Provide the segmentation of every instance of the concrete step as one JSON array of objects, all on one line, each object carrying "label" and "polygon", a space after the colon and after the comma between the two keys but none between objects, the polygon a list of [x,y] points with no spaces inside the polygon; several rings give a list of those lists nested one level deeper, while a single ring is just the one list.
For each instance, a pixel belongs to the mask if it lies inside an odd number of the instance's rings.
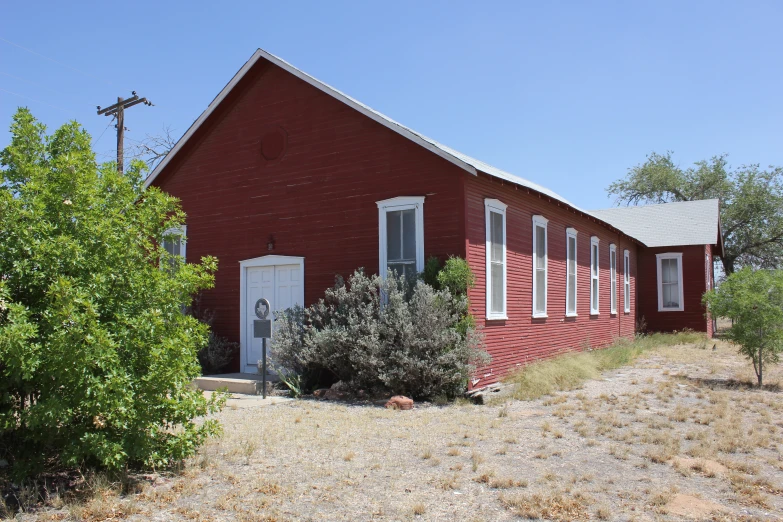
[{"label": "concrete step", "polygon": [[[226,389],[231,393],[251,395],[258,395],[262,393],[262,376],[258,374],[234,373],[204,376],[194,379],[195,386],[204,391],[214,391],[220,389]],[[273,382],[273,377],[268,374],[267,379],[268,383]]]}]

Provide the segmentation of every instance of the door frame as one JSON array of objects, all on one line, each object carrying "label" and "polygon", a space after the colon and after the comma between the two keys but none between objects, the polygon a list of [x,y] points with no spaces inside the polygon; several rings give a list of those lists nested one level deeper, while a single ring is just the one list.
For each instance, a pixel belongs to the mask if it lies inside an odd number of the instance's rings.
[{"label": "door frame", "polygon": [[302,280],[300,296],[299,297],[300,302],[304,307],[304,285],[305,287],[304,257],[275,255],[268,255],[240,261],[240,360],[240,373],[246,373],[247,361],[246,347],[248,346],[247,331],[247,305],[246,301],[247,295],[247,269],[249,268],[274,266],[279,265],[299,265]]}]

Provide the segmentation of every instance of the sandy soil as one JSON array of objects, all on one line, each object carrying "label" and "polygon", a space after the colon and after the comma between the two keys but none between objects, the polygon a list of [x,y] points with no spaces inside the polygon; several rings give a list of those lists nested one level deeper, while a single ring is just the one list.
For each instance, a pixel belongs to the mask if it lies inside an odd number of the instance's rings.
[{"label": "sandy soil", "polygon": [[[226,408],[219,416],[225,427],[225,436],[206,445],[181,473],[148,476],[140,493],[132,495],[101,494],[87,504],[53,509],[23,518],[42,520],[125,518],[131,520],[453,520],[495,521],[540,518],[552,520],[764,520],[783,519],[783,431],[783,405],[776,389],[760,391],[745,386],[753,371],[728,345],[718,342],[715,351],[689,346],[662,348],[631,366],[605,374],[603,379],[585,383],[584,388],[528,402],[497,399],[497,405],[418,405],[413,411],[392,411],[369,405],[351,405],[305,400],[280,402],[270,406]],[[781,379],[780,369],[770,372],[769,381]]]}]

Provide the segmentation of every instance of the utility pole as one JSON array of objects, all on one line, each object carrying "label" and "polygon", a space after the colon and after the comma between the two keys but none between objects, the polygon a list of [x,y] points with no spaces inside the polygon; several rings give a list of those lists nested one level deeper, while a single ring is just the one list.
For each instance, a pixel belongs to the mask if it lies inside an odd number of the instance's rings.
[{"label": "utility pole", "polygon": [[124,136],[124,131],[127,130],[124,126],[124,110],[133,106],[143,103],[148,106],[153,106],[153,104],[145,98],[139,98],[135,91],[132,91],[132,97],[128,99],[124,99],[118,96],[117,103],[109,107],[102,109],[99,105],[97,108],[97,115],[115,116],[117,121],[116,127],[117,129],[117,166],[118,170],[122,175],[124,168],[123,146]]}]

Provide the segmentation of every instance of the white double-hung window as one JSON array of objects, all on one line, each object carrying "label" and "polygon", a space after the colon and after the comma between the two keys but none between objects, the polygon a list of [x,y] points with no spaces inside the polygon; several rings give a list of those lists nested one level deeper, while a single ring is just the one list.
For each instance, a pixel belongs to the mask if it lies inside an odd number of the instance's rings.
[{"label": "white double-hung window", "polygon": [[567,270],[566,279],[566,316],[571,317],[577,316],[577,231],[573,228],[567,228],[566,231],[566,266]]},{"label": "white double-hung window", "polygon": [[682,260],[682,253],[664,253],[656,255],[657,261],[658,303],[658,311],[683,311],[683,293]]},{"label": "white double-hung window", "polygon": [[399,197],[377,202],[379,213],[379,271],[381,276],[385,278],[389,270],[407,278],[413,278],[424,269],[423,205],[425,197]]},{"label": "white double-hung window", "polygon": [[171,256],[168,261],[169,265],[172,269],[176,266],[176,256],[180,256],[184,263],[186,260],[186,236],[187,228],[186,224],[181,226],[168,229],[164,232],[162,244],[166,252]]},{"label": "white double-hung window", "polygon": [[591,266],[590,275],[591,279],[590,296],[590,314],[595,315],[599,314],[599,238],[596,236],[591,236]]},{"label": "white double-hung window", "polygon": [[538,215],[534,215],[532,219],[533,225],[533,317],[547,317],[547,265],[548,261],[547,244],[547,226],[548,220],[542,216]]},{"label": "white double-hung window", "polygon": [[485,199],[486,247],[486,274],[485,278],[486,294],[486,319],[507,319],[506,302],[506,205],[495,199]]},{"label": "white double-hung window", "polygon": [[617,265],[616,244],[610,244],[610,280],[611,284],[610,295],[610,314],[617,314]]},{"label": "white double-hung window", "polygon": [[631,306],[630,303],[630,295],[631,291],[630,284],[630,258],[628,250],[624,250],[624,313],[630,313]]}]

